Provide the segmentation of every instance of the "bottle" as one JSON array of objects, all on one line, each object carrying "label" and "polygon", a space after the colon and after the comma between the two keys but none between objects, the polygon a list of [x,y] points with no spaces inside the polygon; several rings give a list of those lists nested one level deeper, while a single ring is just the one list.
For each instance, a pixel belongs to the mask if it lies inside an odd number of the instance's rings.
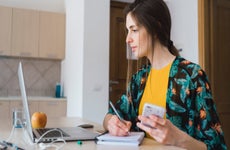
[{"label": "bottle", "polygon": [[56,98],[61,98],[61,84],[60,83],[56,83],[56,90],[55,94]]}]

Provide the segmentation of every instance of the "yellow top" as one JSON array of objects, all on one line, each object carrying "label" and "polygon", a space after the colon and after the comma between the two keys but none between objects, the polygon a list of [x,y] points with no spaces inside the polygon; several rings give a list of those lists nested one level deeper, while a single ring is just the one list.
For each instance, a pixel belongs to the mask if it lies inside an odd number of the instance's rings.
[{"label": "yellow top", "polygon": [[159,70],[152,68],[149,74],[146,85],[139,107],[139,113],[141,116],[143,109],[143,107],[145,103],[149,103],[155,105],[162,106],[160,107],[166,108],[166,97],[168,86],[168,82],[169,74],[171,66],[172,63],[169,63],[168,65]]}]

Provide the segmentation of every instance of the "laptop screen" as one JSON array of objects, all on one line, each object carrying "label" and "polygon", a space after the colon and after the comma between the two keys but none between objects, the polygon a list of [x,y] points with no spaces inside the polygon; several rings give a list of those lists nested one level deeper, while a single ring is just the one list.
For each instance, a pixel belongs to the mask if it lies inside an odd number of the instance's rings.
[{"label": "laptop screen", "polygon": [[[23,105],[23,109],[25,114],[26,122],[25,128],[28,133],[29,137],[31,140],[31,142],[36,142],[37,139],[40,143],[43,139],[46,142],[51,140],[51,141],[56,139],[58,137],[52,138],[54,137],[50,137],[42,138],[42,140],[39,138],[44,134],[38,134],[37,130],[33,130],[35,131],[33,133],[31,122],[30,114],[26,92],[24,79],[23,72],[22,64],[20,61],[18,68],[18,76],[21,93]],[[68,127],[64,128],[57,128],[60,130],[70,136],[65,137],[61,137],[59,132],[58,132],[60,137],[65,139],[66,141],[81,140],[95,140],[95,137],[99,135],[98,133],[95,133],[79,127]]]},{"label": "laptop screen", "polygon": [[23,74],[22,64],[23,63],[19,62],[18,71],[18,75],[19,83],[22,99],[23,105],[23,109],[25,114],[26,122],[25,128],[28,133],[30,137],[31,141],[33,141],[33,135],[31,123],[30,118],[30,113],[28,105],[27,97],[25,87],[24,77]]}]

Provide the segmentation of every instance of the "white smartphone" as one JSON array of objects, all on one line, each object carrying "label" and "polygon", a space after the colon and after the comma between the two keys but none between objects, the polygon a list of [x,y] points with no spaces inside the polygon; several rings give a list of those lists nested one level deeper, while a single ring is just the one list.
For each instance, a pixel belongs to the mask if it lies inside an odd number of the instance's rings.
[{"label": "white smartphone", "polygon": [[[144,106],[142,114],[143,116],[147,116],[148,117],[150,115],[155,115],[159,117],[163,118],[165,113],[165,108],[155,105],[147,103],[145,103]],[[141,122],[143,124],[146,126],[147,126],[151,128],[154,128],[152,127],[148,124]]]},{"label": "white smartphone", "polygon": [[147,103],[145,103],[144,106],[142,114],[143,116],[147,116],[152,115],[152,114],[157,116],[163,118],[165,113],[165,108],[155,105]]}]

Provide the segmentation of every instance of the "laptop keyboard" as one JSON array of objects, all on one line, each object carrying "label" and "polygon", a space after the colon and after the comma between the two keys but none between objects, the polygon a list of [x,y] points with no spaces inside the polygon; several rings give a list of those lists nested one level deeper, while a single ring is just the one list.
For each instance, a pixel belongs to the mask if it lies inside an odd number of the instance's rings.
[{"label": "laptop keyboard", "polygon": [[56,130],[49,132],[46,134],[45,135],[46,132],[53,129],[54,128],[45,128],[41,129],[36,129],[37,132],[42,136],[44,134],[45,134],[44,136],[45,138],[56,137],[61,137],[61,135],[60,130],[62,132],[62,136],[64,137],[68,137],[69,135],[68,134],[64,132],[60,129],[56,128],[58,129],[58,131]]}]

